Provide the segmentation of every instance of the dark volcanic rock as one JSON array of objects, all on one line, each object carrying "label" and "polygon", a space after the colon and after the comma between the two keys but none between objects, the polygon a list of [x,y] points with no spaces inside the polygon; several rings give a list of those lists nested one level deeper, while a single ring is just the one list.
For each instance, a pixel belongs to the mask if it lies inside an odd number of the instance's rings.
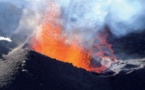
[{"label": "dark volcanic rock", "polygon": [[[145,60],[140,60],[140,65],[136,65],[138,64],[136,63],[131,64],[128,60],[129,64],[125,62],[119,63],[118,62],[119,66],[115,69],[119,70],[118,72],[112,75],[102,75],[91,73],[79,68],[73,67],[71,64],[67,63],[60,62],[40,54],[34,51],[27,49],[22,49],[21,47],[14,50],[4,57],[5,60],[1,61],[0,64],[0,90],[145,90],[145,70],[144,66]],[[132,71],[131,68],[135,68]],[[129,68],[131,69],[127,70],[125,70]],[[114,68],[111,70],[115,70]],[[139,67],[141,68],[136,68]]]},{"label": "dark volcanic rock", "polygon": [[2,55],[8,54],[9,50],[10,52],[12,48],[16,47],[16,44],[12,42],[2,41],[0,41],[0,58],[2,58]]},{"label": "dark volcanic rock", "polygon": [[117,56],[120,61],[120,59],[123,60],[136,59],[141,58],[139,59],[145,58],[145,37],[144,39],[145,34],[145,30],[141,31],[143,32],[133,33],[131,33],[123,37],[117,38],[112,34],[110,33],[108,38],[108,42],[113,45],[112,46],[112,47],[116,56]]}]

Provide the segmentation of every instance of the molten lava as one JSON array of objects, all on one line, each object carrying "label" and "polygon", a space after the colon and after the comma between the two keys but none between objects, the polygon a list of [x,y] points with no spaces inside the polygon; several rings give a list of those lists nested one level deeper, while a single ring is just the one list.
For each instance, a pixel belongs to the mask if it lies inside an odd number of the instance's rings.
[{"label": "molten lava", "polygon": [[[61,24],[57,22],[58,19],[61,13],[60,14],[60,9],[53,3],[52,2],[47,13],[46,11],[46,15],[44,19],[47,20],[43,22],[42,27],[40,31],[37,31],[36,35],[33,38],[32,48],[36,51],[43,54],[61,61],[66,62],[72,63],[75,66],[81,68],[83,68],[89,71],[98,72],[102,72],[108,68],[109,68],[111,64],[117,60],[117,58],[115,57],[111,48],[111,45],[107,43],[106,39],[108,34],[104,33],[97,35],[96,41],[97,41],[93,48],[89,51],[84,48],[85,47],[80,46],[77,44],[77,40],[71,41],[71,44],[66,44],[66,42],[67,38],[61,35],[62,32],[61,32],[63,28],[62,28]],[[100,67],[96,67],[92,65],[91,61],[92,59],[92,55],[98,58],[94,61],[101,59],[99,63],[102,65]],[[94,48],[98,49],[94,51]]]}]

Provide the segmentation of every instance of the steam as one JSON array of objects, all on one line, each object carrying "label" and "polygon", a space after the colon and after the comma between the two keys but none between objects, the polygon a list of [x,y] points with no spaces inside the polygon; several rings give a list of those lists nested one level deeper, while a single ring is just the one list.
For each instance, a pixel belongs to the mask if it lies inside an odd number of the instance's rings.
[{"label": "steam", "polygon": [[0,0],[0,35],[14,39],[13,41],[15,41],[19,44],[23,42],[28,38],[34,33],[40,29],[40,23],[42,19],[43,16],[44,18],[44,12],[49,5],[49,3],[53,1],[57,4],[60,9],[61,13],[61,18],[57,18],[61,21],[63,28],[62,32],[64,36],[68,37],[67,43],[71,42],[72,39],[79,39],[81,43],[88,42],[92,43],[93,41],[94,36],[101,31],[103,31],[105,26],[108,26],[113,34],[118,37],[121,37],[133,32],[139,32],[145,29],[145,6],[144,8],[145,1],[143,0],[90,0],[58,0],[43,0],[45,1],[39,0],[26,0],[20,1],[22,0],[16,0],[13,2],[10,0]]},{"label": "steam", "polygon": [[9,37],[14,41],[12,42],[18,45],[23,43],[24,42],[35,33],[35,32],[40,30],[45,10],[49,7],[50,2],[54,1],[59,8],[62,17],[58,17],[58,21],[57,22],[62,25],[63,29],[62,30],[62,36],[68,37],[67,38],[66,43],[71,43],[72,40],[78,40],[79,44],[85,45],[86,48],[91,47],[94,43],[95,38],[98,33],[104,31],[105,27],[109,27],[110,31],[117,37],[121,37],[126,35],[130,33],[139,32],[140,32],[145,29],[145,12],[144,14],[145,9],[144,4],[145,6],[145,1],[143,0],[90,0],[38,0],[17,0],[13,1],[9,0],[0,0],[0,36]]},{"label": "steam", "polygon": [[5,41],[12,42],[12,40],[10,38],[6,37],[4,37],[0,36],[0,41]]},{"label": "steam", "polygon": [[84,39],[79,41],[82,41],[87,42],[92,41],[93,37],[98,33],[104,30],[104,27],[109,27],[111,32],[117,37],[121,37],[126,35],[130,33],[140,32],[145,29],[145,9],[144,4],[145,6],[145,1],[143,0],[90,0],[56,0],[57,5],[61,8],[61,12],[62,16],[61,18],[63,23],[63,32],[70,40],[76,38],[82,38]]},{"label": "steam", "polygon": [[[20,45],[22,44],[34,34],[35,34],[35,32],[39,30],[41,25],[40,24],[40,20],[42,17],[46,7],[45,4],[45,2],[43,2],[40,0],[17,0],[13,1],[9,0],[0,0],[0,36],[4,36],[2,37],[0,37],[0,53],[1,54],[4,52],[2,51],[9,52],[9,50],[15,48]],[[1,41],[2,40],[4,40],[9,42],[11,42],[6,44],[8,45],[4,45],[5,43]],[[9,48],[11,49],[6,49]]]},{"label": "steam", "polygon": [[40,28],[40,24],[39,22],[41,18],[44,11],[44,6],[45,8],[44,2],[40,2],[40,0],[21,0],[16,0],[13,2],[10,0],[0,0],[0,35],[2,35],[7,37],[11,37],[15,41],[18,43],[22,43],[30,36],[36,31]]}]

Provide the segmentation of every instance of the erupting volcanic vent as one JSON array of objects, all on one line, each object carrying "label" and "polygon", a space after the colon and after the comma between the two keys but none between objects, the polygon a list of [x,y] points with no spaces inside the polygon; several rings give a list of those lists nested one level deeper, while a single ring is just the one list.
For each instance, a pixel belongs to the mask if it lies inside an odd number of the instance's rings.
[{"label": "erupting volcanic vent", "polygon": [[[89,71],[98,72],[98,73],[102,72],[111,66],[111,64],[117,62],[117,58],[116,57],[113,53],[113,50],[111,49],[111,45],[107,43],[107,32],[104,31],[99,33],[96,33],[95,36],[93,43],[90,47],[89,45],[89,49],[82,45],[81,45],[79,40],[83,40],[79,38],[84,38],[80,36],[79,37],[79,33],[75,33],[74,36],[75,36],[72,40],[68,39],[69,34],[68,33],[62,34],[63,32],[63,24],[62,26],[59,22],[58,24],[58,18],[61,17],[61,10],[54,2],[50,4],[48,9],[49,9],[44,17],[44,20],[46,21],[43,22],[41,30],[37,32],[35,36],[33,37],[34,43],[33,41],[32,47],[35,51],[39,52],[52,58],[56,58],[58,60],[71,63],[75,66],[83,68]],[[91,42],[92,41],[85,43],[87,44]]]},{"label": "erupting volcanic vent", "polygon": [[61,61],[66,62],[72,63],[75,66],[83,68],[89,71],[98,72],[102,72],[107,69],[114,63],[118,62],[117,58],[114,54],[110,44],[107,41],[108,34],[107,31],[111,32],[115,37],[119,38],[127,35],[131,33],[141,32],[145,27],[143,19],[145,18],[144,9],[145,11],[144,4],[145,2],[141,0],[91,0],[93,1],[85,0],[50,0],[46,3],[48,4],[46,9],[45,10],[45,15],[43,15],[43,19],[41,21],[40,19],[41,25],[41,30],[36,30],[36,34],[33,38],[32,48],[36,51],[46,55],[50,57],[55,58]]}]

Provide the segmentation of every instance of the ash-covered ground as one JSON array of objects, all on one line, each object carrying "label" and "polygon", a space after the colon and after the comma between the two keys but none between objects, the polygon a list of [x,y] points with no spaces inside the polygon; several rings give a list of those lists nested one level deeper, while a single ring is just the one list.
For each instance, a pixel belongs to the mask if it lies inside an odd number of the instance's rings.
[{"label": "ash-covered ground", "polygon": [[102,74],[95,73],[89,72],[83,69],[72,66],[72,64],[61,62],[56,60],[40,54],[32,50],[27,48],[26,46],[20,46],[11,51],[8,55],[3,55],[3,57],[0,61],[0,90],[144,90],[145,88],[145,59],[144,59],[128,60],[120,61],[119,63],[112,65],[112,67]]},{"label": "ash-covered ground", "polygon": [[86,70],[79,68],[75,67],[71,64],[62,62],[56,60],[40,54],[30,49],[28,49],[27,44],[20,46],[16,48],[16,44],[14,42],[0,41],[0,45],[1,49],[0,53],[1,57],[0,62],[0,90],[97,90],[144,90],[145,88],[145,63],[144,50],[145,52],[144,45],[144,39],[143,37],[145,34],[144,32],[136,34],[131,34],[126,37],[120,38],[115,38],[110,34],[107,41],[113,45],[112,47],[114,50],[115,55],[119,58],[119,62],[115,64],[112,65],[108,70],[101,74],[86,71]]},{"label": "ash-covered ground", "polygon": [[0,62],[0,90],[144,90],[145,88],[145,58],[144,53],[145,49],[144,45],[144,39],[143,37],[145,34],[144,32],[136,34],[131,34],[125,37],[121,38],[114,38],[111,34],[108,38],[108,42],[112,44],[112,47],[116,56],[119,58],[119,62],[115,64],[112,65],[108,70],[101,74],[86,71],[86,70],[79,68],[75,67],[71,64],[62,62],[56,60],[40,54],[34,51],[27,47],[28,43],[23,45],[16,48],[16,46],[15,42],[0,41],[0,45],[1,49],[0,53],[1,57]]}]

